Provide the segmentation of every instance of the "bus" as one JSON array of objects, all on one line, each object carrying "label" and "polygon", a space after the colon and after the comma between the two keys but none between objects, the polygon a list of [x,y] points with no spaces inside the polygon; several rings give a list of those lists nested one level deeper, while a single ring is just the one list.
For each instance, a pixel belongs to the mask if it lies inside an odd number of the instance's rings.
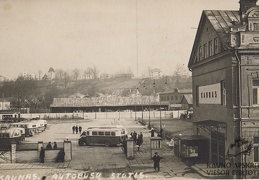
[{"label": "bus", "polygon": [[35,124],[36,124],[36,126],[37,132],[41,132],[45,131],[45,130],[47,126],[47,121],[45,120],[40,119],[38,120],[33,120],[29,122],[31,122]]},{"label": "bus", "polygon": [[23,139],[20,128],[7,128],[5,129],[1,129],[0,132],[0,142],[1,146],[7,146],[13,143],[17,143],[19,144]]},{"label": "bus", "polygon": [[103,126],[101,127],[89,127],[81,134],[79,139],[78,142],[80,146],[84,145],[97,144],[101,144],[106,146],[107,147],[111,146],[115,146],[122,143],[127,138],[126,129],[121,126]]},{"label": "bus", "polygon": [[37,128],[35,123],[31,122],[20,122],[18,123],[11,123],[11,127],[22,128],[26,129],[25,130],[25,136],[32,136],[36,133],[38,132]]}]

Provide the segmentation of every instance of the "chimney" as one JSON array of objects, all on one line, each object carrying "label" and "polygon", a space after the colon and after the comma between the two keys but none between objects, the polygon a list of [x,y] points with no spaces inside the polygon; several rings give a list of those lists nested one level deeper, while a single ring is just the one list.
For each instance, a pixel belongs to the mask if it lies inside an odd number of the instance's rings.
[{"label": "chimney", "polygon": [[241,19],[244,19],[241,17],[243,17],[242,15],[246,13],[246,11],[252,7],[256,6],[256,4],[257,0],[241,0],[239,1],[240,5],[239,14]]}]

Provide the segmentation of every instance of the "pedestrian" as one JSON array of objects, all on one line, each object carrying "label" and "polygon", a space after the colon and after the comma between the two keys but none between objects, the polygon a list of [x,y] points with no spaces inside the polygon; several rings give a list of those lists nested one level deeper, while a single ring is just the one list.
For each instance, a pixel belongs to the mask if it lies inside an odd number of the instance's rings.
[{"label": "pedestrian", "polygon": [[161,127],[160,132],[160,136],[163,140],[163,129]]},{"label": "pedestrian", "polygon": [[137,141],[137,134],[134,130],[133,135],[133,139],[136,144]]},{"label": "pedestrian", "polygon": [[75,132],[76,127],[74,126],[72,127],[73,135]]},{"label": "pedestrian", "polygon": [[49,142],[46,147],[46,149],[52,149],[52,147],[51,142]]},{"label": "pedestrian", "polygon": [[63,149],[61,149],[58,154],[57,159],[56,157],[56,162],[64,162],[65,153]]},{"label": "pedestrian", "polygon": [[45,153],[45,149],[44,151],[43,147],[41,147],[40,154],[39,159],[40,157],[40,163],[44,163]]},{"label": "pedestrian", "polygon": [[159,133],[158,131],[157,137],[161,137],[160,131]]},{"label": "pedestrian", "polygon": [[78,128],[77,124],[75,128],[76,134],[78,134]]},{"label": "pedestrian", "polygon": [[159,156],[157,152],[155,152],[154,157],[153,155],[152,159],[154,163],[154,167],[155,171],[158,170],[159,172],[160,168],[160,165],[159,165],[161,157]]},{"label": "pedestrian", "polygon": [[82,131],[82,127],[80,126],[79,126],[79,131],[80,135]]},{"label": "pedestrian", "polygon": [[138,136],[136,144],[139,152],[140,149],[141,144],[142,146],[143,140],[143,135],[141,131],[140,134]]},{"label": "pedestrian", "polygon": [[152,127],[150,133],[151,131],[151,137],[154,137],[154,129]]},{"label": "pedestrian", "polygon": [[54,144],[53,149],[57,149],[57,143],[55,141]]}]

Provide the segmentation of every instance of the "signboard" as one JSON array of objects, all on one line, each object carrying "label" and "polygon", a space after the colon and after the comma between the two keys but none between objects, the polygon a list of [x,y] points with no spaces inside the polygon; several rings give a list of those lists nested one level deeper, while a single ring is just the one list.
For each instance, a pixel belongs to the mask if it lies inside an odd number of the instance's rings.
[{"label": "signboard", "polygon": [[241,39],[240,46],[244,46],[248,47],[246,46],[257,47],[258,49],[259,45],[259,36],[258,32],[240,32]]},{"label": "signboard", "polygon": [[200,86],[199,89],[199,104],[221,104],[221,96],[220,87],[220,83],[216,83],[218,84],[213,84],[205,86]]}]

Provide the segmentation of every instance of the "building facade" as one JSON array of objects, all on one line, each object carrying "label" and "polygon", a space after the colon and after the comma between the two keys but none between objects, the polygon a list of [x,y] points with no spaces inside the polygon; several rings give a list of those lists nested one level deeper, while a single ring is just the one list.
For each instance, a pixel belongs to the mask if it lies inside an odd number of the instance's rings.
[{"label": "building facade", "polygon": [[193,108],[194,134],[206,137],[210,142],[208,147],[209,155],[208,160],[211,162],[222,162],[259,163],[259,64],[259,7],[255,5],[257,0],[240,0],[240,7],[239,11],[203,11],[195,39],[188,66],[192,73],[193,95]]},{"label": "building facade", "polygon": [[[180,90],[176,88],[176,89],[168,91],[162,92],[158,95],[160,95],[160,101],[162,105],[167,105],[169,110],[178,110],[182,109],[189,110],[184,108],[188,107],[186,106],[182,106],[183,97],[184,98],[191,98],[191,101],[188,102],[192,102],[192,89],[186,89]],[[187,103],[185,100],[184,103]],[[186,97],[183,96],[187,95],[186,96]]]}]

